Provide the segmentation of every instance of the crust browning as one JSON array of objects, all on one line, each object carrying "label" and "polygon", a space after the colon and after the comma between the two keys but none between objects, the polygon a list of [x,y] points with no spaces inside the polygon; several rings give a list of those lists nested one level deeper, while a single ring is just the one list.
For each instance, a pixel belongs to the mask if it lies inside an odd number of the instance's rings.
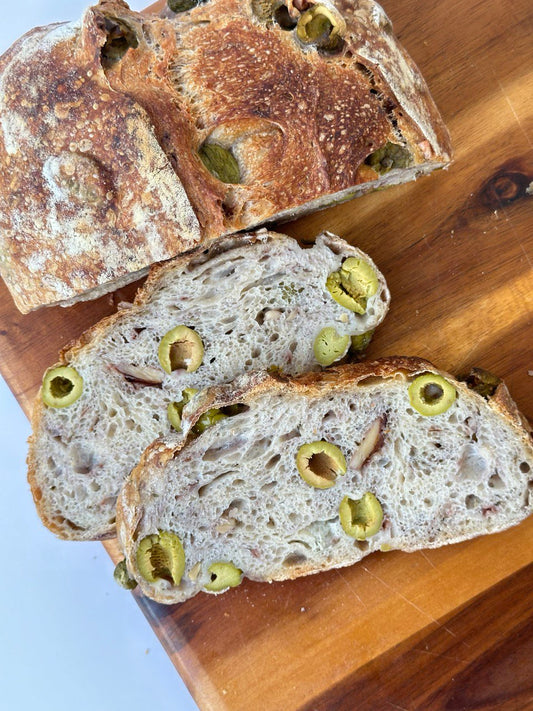
[{"label": "crust browning", "polygon": [[[347,30],[341,52],[331,55],[300,44],[294,33],[254,16],[250,1],[211,0],[187,13],[141,16],[119,0],[105,0],[86,11],[81,22],[38,28],[19,40],[0,60],[0,219],[0,269],[20,311],[26,312],[47,303],[70,304],[81,296],[91,298],[135,278],[150,265],[227,234],[281,217],[285,218],[364,192],[378,182],[379,175],[364,162],[368,155],[389,141],[406,145],[413,158],[411,169],[391,175],[389,182],[401,182],[450,162],[449,137],[418,70],[395,40],[383,10],[369,0],[336,0],[337,10],[344,16]],[[230,149],[239,164],[241,183],[227,185],[208,173],[197,151],[206,140]],[[106,46],[115,33],[126,32],[131,46],[108,61]]]}]

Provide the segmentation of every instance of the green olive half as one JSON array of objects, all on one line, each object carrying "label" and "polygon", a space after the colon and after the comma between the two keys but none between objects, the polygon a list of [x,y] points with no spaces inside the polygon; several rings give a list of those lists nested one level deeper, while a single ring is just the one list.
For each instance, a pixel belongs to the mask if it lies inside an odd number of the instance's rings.
[{"label": "green olive half", "polygon": [[41,394],[43,402],[47,405],[56,408],[61,408],[69,406],[77,400],[82,393],[83,387],[83,380],[75,368],[68,366],[60,366],[46,370],[44,375],[42,385]]},{"label": "green olive half", "polygon": [[226,418],[228,416],[226,414],[222,413],[220,409],[216,408],[212,408],[203,413],[193,427],[193,431],[197,434],[201,434],[207,429],[219,421]]},{"label": "green olive half", "polygon": [[344,497],[339,507],[340,522],[343,529],[348,535],[358,540],[364,540],[376,534],[380,529],[383,519],[383,511],[380,503],[373,493],[367,491],[361,499],[355,500],[347,496]]},{"label": "green olive half", "polygon": [[326,327],[320,331],[315,340],[313,348],[316,360],[323,366],[327,366],[338,360],[345,355],[350,344],[350,335],[340,336],[334,327]]},{"label": "green olive half", "polygon": [[188,11],[195,7],[199,4],[200,0],[167,0],[167,4],[170,10],[175,13],[179,13]]},{"label": "green olive half", "polygon": [[412,159],[411,155],[407,149],[397,144],[388,141],[384,146],[368,156],[365,163],[381,176],[392,169],[401,168],[406,168],[412,163]]},{"label": "green olive half", "polygon": [[167,408],[167,415],[170,425],[177,431],[181,431],[181,418],[184,407],[198,391],[196,388],[187,388],[182,391],[182,400],[178,401],[170,402]]},{"label": "green olive half", "polygon": [[158,350],[158,355],[159,361],[163,369],[169,374],[173,371],[178,370],[185,370],[188,372],[193,372],[198,369],[202,362],[204,354],[204,348],[203,343],[199,335],[193,330],[181,324],[167,332],[161,341]]},{"label": "green olive half", "polygon": [[493,396],[501,382],[501,379],[488,371],[481,368],[473,367],[468,374],[459,376],[458,379],[465,382],[468,387],[476,392],[486,399],[488,399]]},{"label": "green olive half", "polygon": [[241,583],[243,571],[239,569],[231,562],[216,562],[209,566],[208,571],[211,575],[211,579],[209,583],[205,585],[205,589],[212,592],[219,592],[228,588],[237,586]]},{"label": "green olive half", "polygon": [[134,589],[137,585],[137,582],[130,576],[126,566],[126,561],[122,559],[116,566],[114,570],[114,579],[119,585],[125,589],[130,590]]},{"label": "green olive half", "polygon": [[296,464],[298,471],[303,479],[309,484],[315,488],[324,489],[332,487],[335,483],[338,476],[343,476],[346,472],[347,468],[344,455],[338,447],[326,441],[315,441],[301,446],[296,455]]},{"label": "green olive half", "polygon": [[335,11],[323,5],[315,4],[307,10],[303,12],[298,21],[296,28],[296,35],[301,42],[306,45],[314,45],[319,48],[330,51],[335,49],[342,44],[342,37],[345,27],[344,21]]},{"label": "green olive half", "polygon": [[224,183],[235,184],[241,183],[241,174],[239,165],[235,157],[231,151],[216,143],[210,143],[206,142],[198,149],[198,154],[202,162],[208,171],[218,180]]},{"label": "green olive half", "polygon": [[425,416],[433,416],[446,412],[456,399],[456,391],[453,385],[441,376],[431,373],[427,373],[414,379],[408,389],[409,399],[412,406],[421,414]]},{"label": "green olive half", "polygon": [[375,330],[371,330],[361,334],[352,336],[350,349],[353,353],[360,354],[364,353],[368,347],[372,339]]},{"label": "green olive half", "polygon": [[378,287],[378,278],[376,273],[369,263],[358,257],[350,257],[343,262],[339,271],[334,272],[329,275],[326,282],[326,286],[331,295],[336,302],[352,311],[361,315],[366,312],[368,298],[376,294]]},{"label": "green olive half", "polygon": [[159,531],[159,534],[152,534],[142,539],[137,547],[136,558],[139,571],[143,578],[152,584],[161,578],[177,586],[179,585],[185,569],[185,554],[181,541],[177,535],[168,531]]}]

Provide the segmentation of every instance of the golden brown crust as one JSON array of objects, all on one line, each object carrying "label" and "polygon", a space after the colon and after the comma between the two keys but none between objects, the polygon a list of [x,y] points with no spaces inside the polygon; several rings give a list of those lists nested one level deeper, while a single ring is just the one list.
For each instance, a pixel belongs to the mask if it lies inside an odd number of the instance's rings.
[{"label": "golden brown crust", "polygon": [[[168,18],[131,12],[122,0],[105,0],[85,13],[80,23],[34,30],[14,45],[0,60],[0,160],[7,170],[0,171],[0,268],[19,308],[25,312],[46,303],[65,302],[93,289],[95,296],[118,280],[221,235],[248,228],[311,203],[315,208],[356,186],[370,185],[378,176],[363,160],[388,141],[408,143],[415,166],[446,164],[450,159],[449,137],[418,70],[392,37],[381,8],[368,0],[336,0],[338,10],[345,16],[347,29],[342,52],[333,55],[300,45],[294,33],[255,18],[249,1],[211,0],[189,12]],[[208,173],[197,153],[206,138],[232,150],[240,165],[242,183],[227,185]],[[116,26],[128,29],[134,45],[115,61],[102,60],[101,51]]]},{"label": "golden brown crust", "polygon": [[[105,41],[104,18],[97,8],[86,11],[81,23],[34,30],[16,43],[1,59],[0,122],[0,162],[6,168],[0,172],[1,272],[20,310],[26,312],[42,304],[65,300],[75,295],[134,272],[195,245],[200,239],[198,223],[179,180],[155,139],[149,119],[142,108],[126,95],[111,90],[100,62],[100,50]],[[125,11],[123,3],[105,3],[106,7]]]}]

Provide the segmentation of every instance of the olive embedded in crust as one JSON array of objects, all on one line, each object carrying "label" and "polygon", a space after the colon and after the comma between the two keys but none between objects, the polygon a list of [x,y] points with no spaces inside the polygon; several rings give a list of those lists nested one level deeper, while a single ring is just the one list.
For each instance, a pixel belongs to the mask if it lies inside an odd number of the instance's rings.
[{"label": "olive embedded in crust", "polygon": [[314,342],[313,350],[316,359],[322,366],[327,366],[343,357],[346,353],[350,344],[350,335],[340,336],[334,327],[326,327],[319,332]]},{"label": "olive embedded in crust", "polygon": [[200,4],[200,0],[167,0],[167,5],[172,12],[176,13],[180,13],[188,11]]},{"label": "olive embedded in crust", "polygon": [[339,507],[339,512],[340,522],[343,529],[348,535],[358,540],[364,540],[376,534],[381,527],[383,519],[383,511],[380,503],[374,494],[366,492],[361,499],[352,499],[345,495]]},{"label": "olive embedded in crust", "polygon": [[441,376],[431,373],[427,373],[414,379],[408,389],[409,399],[412,406],[421,414],[425,416],[432,416],[441,414],[448,410],[455,400],[457,395],[455,387]]},{"label": "olive embedded in crust", "polygon": [[166,580],[175,586],[179,585],[185,569],[185,554],[181,541],[177,535],[168,531],[159,531],[159,533],[147,536],[140,541],[136,553],[136,560],[139,572],[144,579],[151,583],[161,579]]},{"label": "olive embedded in crust", "polygon": [[369,263],[358,257],[350,257],[343,262],[340,270],[330,274],[327,279],[326,286],[332,297],[336,302],[356,313],[362,315],[366,312],[368,299],[376,294],[379,285],[377,274]]},{"label": "olive embedded in crust", "polygon": [[193,372],[198,369],[202,362],[204,354],[204,348],[203,343],[199,335],[193,330],[181,324],[167,332],[160,342],[158,353],[159,361],[163,369],[169,374],[173,371],[178,370],[185,370],[188,372]]},{"label": "olive embedded in crust", "polygon": [[342,45],[342,35],[344,34],[345,24],[342,18],[333,10],[323,5],[315,4],[303,13],[298,20],[296,28],[296,34],[301,43],[308,45],[313,45],[328,52],[336,49]]},{"label": "olive embedded in crust", "polygon": [[242,182],[239,164],[231,151],[216,143],[209,143],[205,142],[198,150],[198,154],[202,162],[208,171],[218,180],[224,183],[233,184],[238,184]]},{"label": "olive embedded in crust", "polygon": [[43,402],[50,407],[59,408],[67,407],[76,401],[82,393],[83,389],[83,380],[76,369],[70,366],[61,366],[47,370],[43,378],[41,393]]},{"label": "olive embedded in crust", "polygon": [[501,379],[488,371],[481,368],[474,367],[468,374],[458,376],[458,380],[463,381],[468,387],[476,392],[486,399],[488,399],[493,396],[501,382]]},{"label": "olive embedded in crust", "polygon": [[241,583],[242,579],[243,571],[238,568],[231,562],[216,562],[209,566],[208,571],[211,575],[211,579],[209,583],[205,585],[205,590],[212,592],[219,592],[231,587],[236,587]]},{"label": "olive embedded in crust", "polygon": [[389,142],[373,153],[369,155],[364,162],[380,175],[387,173],[392,169],[406,168],[412,164],[412,157],[408,150],[400,145]]},{"label": "olive embedded in crust", "polygon": [[345,474],[347,468],[345,458],[341,450],[334,444],[324,441],[315,441],[301,446],[296,455],[296,465],[301,477],[310,485],[316,488],[325,489],[334,486],[338,477]]}]

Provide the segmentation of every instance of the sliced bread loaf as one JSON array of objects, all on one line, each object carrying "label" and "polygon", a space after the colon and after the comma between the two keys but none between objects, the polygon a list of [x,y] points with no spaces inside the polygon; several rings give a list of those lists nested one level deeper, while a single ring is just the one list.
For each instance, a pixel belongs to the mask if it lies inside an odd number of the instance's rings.
[{"label": "sliced bread loaf", "polygon": [[381,186],[405,182],[451,162],[450,138],[419,71],[398,43],[383,9],[371,0],[314,3],[270,0],[216,0],[169,4],[176,9],[189,7],[189,12],[140,15],[120,0],[104,0],[86,11],[80,21],[35,29],[23,37],[0,59],[0,162],[10,168],[0,172],[0,270],[19,308],[23,313],[49,303],[67,305],[82,298],[94,298],[146,273],[148,266],[224,235],[331,205]]},{"label": "sliced bread loaf", "polygon": [[[486,390],[487,399],[426,361],[414,358],[389,358],[374,362],[346,365],[289,380],[251,373],[234,383],[202,392],[191,401],[185,414],[186,441],[168,438],[152,443],[124,485],[117,507],[117,527],[128,570],[146,595],[162,603],[181,602],[203,590],[218,592],[238,584],[243,576],[260,581],[281,580],[352,564],[375,550],[412,550],[440,546],[508,528],[528,516],[532,511],[533,449],[531,437],[503,383]],[[193,426],[207,409],[225,408],[240,403],[242,412],[218,421],[198,436]]]},{"label": "sliced bread loaf", "polygon": [[292,375],[319,368],[343,357],[351,345],[351,337],[369,333],[382,321],[389,305],[389,294],[384,278],[368,256],[332,234],[321,234],[311,248],[303,250],[293,238],[265,231],[255,234],[225,238],[209,250],[193,252],[155,268],[133,304],[124,304],[117,314],[101,321],[61,354],[60,362],[46,373],[35,407],[28,459],[30,485],[40,514],[45,524],[61,537],[77,539],[103,538],[114,534],[115,502],[123,479],[137,463],[143,449],[170,429],[169,417],[179,429],[180,411],[191,390],[229,381],[244,371],[274,367]]}]

